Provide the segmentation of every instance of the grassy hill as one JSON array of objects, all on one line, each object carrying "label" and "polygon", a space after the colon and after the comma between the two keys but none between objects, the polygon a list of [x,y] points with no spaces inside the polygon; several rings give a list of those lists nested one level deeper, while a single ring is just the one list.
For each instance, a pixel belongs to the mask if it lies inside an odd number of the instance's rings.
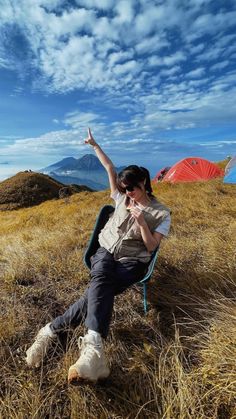
[{"label": "grassy hill", "polygon": [[85,190],[92,190],[86,186],[72,185],[70,188],[62,183],[50,177],[50,176],[39,173],[28,171],[18,173],[12,177],[0,182],[0,210],[10,210],[37,205],[45,201],[52,199],[57,199],[61,195],[66,194],[68,195]]},{"label": "grassy hill", "polygon": [[201,419],[205,418],[228,419],[236,417],[235,403],[236,389],[236,303],[235,299],[236,283],[236,227],[235,186],[222,184],[222,179],[209,182],[185,184],[159,184],[154,186],[155,195],[172,209],[172,226],[169,238],[163,242],[153,278],[149,287],[148,298],[150,309],[146,317],[143,313],[142,298],[139,288],[130,290],[122,296],[117,296],[110,334],[106,344],[106,352],[111,364],[111,375],[105,383],[90,386],[68,387],[66,379],[68,367],[79,357],[76,340],[84,331],[84,326],[79,327],[66,343],[67,352],[60,346],[56,353],[51,353],[43,366],[37,371],[28,370],[24,361],[24,355],[39,328],[58,315],[77,299],[88,283],[89,275],[83,263],[83,256],[99,208],[110,200],[108,191],[91,193],[85,192],[71,196],[69,203],[64,200],[48,201],[36,207],[0,213],[1,315],[0,327],[1,341],[1,418],[55,418],[66,419],[129,418]]}]

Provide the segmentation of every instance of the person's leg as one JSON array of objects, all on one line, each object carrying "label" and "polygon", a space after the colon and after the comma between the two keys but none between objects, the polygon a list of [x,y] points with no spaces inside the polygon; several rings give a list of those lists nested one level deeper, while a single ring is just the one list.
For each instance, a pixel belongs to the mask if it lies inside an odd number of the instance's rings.
[{"label": "person's leg", "polygon": [[74,328],[78,326],[85,317],[87,313],[87,289],[83,296],[77,301],[72,305],[69,308],[63,315],[59,316],[42,328],[41,328],[36,337],[33,343],[26,353],[26,363],[31,367],[38,367],[42,362],[49,349],[52,345],[56,343],[57,339],[59,333],[64,331],[70,327]]},{"label": "person's leg", "polygon": [[116,266],[116,262],[115,262],[112,254],[111,254],[103,248],[99,248],[97,252],[91,260],[91,281],[88,290],[88,298],[87,315],[85,321],[86,328],[100,333],[103,338],[106,338],[108,333],[109,325],[111,319],[114,301],[114,294],[116,278],[115,274]]},{"label": "person's leg", "polygon": [[53,332],[57,334],[64,331],[69,328],[75,328],[80,325],[80,324],[85,318],[87,314],[88,291],[88,287],[84,293],[82,297],[73,304],[61,315],[57,317],[51,322],[50,327]]},{"label": "person's leg", "polygon": [[147,265],[139,261],[133,260],[123,262],[115,261],[112,254],[101,247],[92,258],[91,275],[92,280],[87,290],[88,303],[87,304],[87,315],[85,320],[85,324],[89,329],[100,333],[103,338],[106,338],[108,334],[114,302],[114,297],[124,291],[135,283],[140,281],[143,277],[147,269]]},{"label": "person's leg", "polygon": [[108,333],[112,312],[114,300],[114,296],[123,292],[129,287],[140,280],[143,276],[148,266],[136,261],[131,261],[123,263],[114,261],[113,256],[101,248],[93,258],[91,272],[92,280],[88,292],[88,309],[85,323],[89,330],[85,337],[81,339],[81,353],[80,357],[75,364],[70,367],[68,374],[68,379],[69,383],[83,379],[96,382],[99,379],[107,377],[110,372],[103,350],[101,335],[105,339]]},{"label": "person's leg", "polygon": [[147,271],[148,267],[148,263],[143,263],[139,261],[133,260],[125,261],[121,261],[123,262],[117,261],[116,264],[116,278],[117,278],[115,286],[115,295],[121,294],[122,293],[133,285],[141,280],[144,276]]},{"label": "person's leg", "polygon": [[[27,351],[26,358],[27,364],[32,367],[40,365],[50,346],[56,339],[59,333],[64,331],[69,328],[76,328],[86,317],[86,324],[88,328],[103,335],[107,333],[107,329],[106,324],[108,324],[111,316],[114,298],[113,288],[107,279],[113,278],[113,275],[107,275],[108,271],[114,270],[114,263],[112,255],[104,249],[99,249],[97,253],[93,257],[91,273],[92,280],[89,288],[87,288],[83,296],[66,310],[65,313],[57,317],[40,330],[37,335],[34,342]],[[96,340],[100,342],[102,340],[98,334]],[[98,303],[98,301],[105,301],[106,305]],[[103,323],[105,332],[103,334]]]},{"label": "person's leg", "polygon": [[85,380],[96,382],[98,379],[105,378],[109,375],[110,371],[103,349],[102,336],[104,339],[107,335],[112,313],[114,299],[115,277],[115,262],[112,255],[103,248],[99,248],[95,255],[91,258],[91,281],[87,291],[88,304],[87,305],[87,314],[85,322],[89,332],[83,337],[79,337],[79,346],[81,350],[79,359],[69,368],[68,379],[69,383]]},{"label": "person's leg", "polygon": [[56,342],[57,336],[50,328],[50,323],[47,324],[47,325],[40,329],[34,341],[34,342],[31,346],[26,352],[26,362],[28,366],[32,368],[37,367],[35,368],[39,367],[43,360],[49,348],[53,342]]}]

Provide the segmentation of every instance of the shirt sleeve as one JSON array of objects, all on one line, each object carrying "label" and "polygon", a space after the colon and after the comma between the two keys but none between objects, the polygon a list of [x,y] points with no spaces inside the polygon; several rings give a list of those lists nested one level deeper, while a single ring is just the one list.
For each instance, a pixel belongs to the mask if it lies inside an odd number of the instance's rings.
[{"label": "shirt sleeve", "polygon": [[172,216],[168,215],[167,216],[158,226],[155,230],[155,232],[161,233],[162,234],[166,237],[167,237],[170,229],[171,221],[171,217]]},{"label": "shirt sleeve", "polygon": [[123,193],[122,195],[118,190],[117,188],[114,193],[110,195],[113,200],[115,201],[116,207],[117,207],[123,197]]}]

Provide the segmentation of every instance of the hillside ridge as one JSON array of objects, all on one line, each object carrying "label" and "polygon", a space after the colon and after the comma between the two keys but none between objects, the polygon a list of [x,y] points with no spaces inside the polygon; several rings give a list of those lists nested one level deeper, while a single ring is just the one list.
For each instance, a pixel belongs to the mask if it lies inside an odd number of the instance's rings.
[{"label": "hillside ridge", "polygon": [[63,196],[68,195],[82,191],[90,191],[93,190],[83,185],[75,185],[67,186],[59,181],[54,179],[48,175],[27,170],[26,171],[20,172],[13,176],[1,182],[0,183],[0,210],[10,210],[37,205],[45,201],[53,199],[57,199]]}]

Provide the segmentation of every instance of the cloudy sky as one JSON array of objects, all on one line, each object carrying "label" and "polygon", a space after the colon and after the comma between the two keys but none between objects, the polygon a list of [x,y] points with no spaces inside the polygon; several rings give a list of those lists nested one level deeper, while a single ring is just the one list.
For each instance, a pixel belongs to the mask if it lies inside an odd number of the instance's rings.
[{"label": "cloudy sky", "polygon": [[0,180],[23,169],[37,170],[70,155],[78,158],[93,150],[82,142],[86,134],[86,128],[90,126],[97,140],[117,165],[137,163],[148,167],[153,175],[161,166],[170,165],[187,156],[198,156],[217,161],[236,153],[236,0],[19,0],[0,0]]}]

